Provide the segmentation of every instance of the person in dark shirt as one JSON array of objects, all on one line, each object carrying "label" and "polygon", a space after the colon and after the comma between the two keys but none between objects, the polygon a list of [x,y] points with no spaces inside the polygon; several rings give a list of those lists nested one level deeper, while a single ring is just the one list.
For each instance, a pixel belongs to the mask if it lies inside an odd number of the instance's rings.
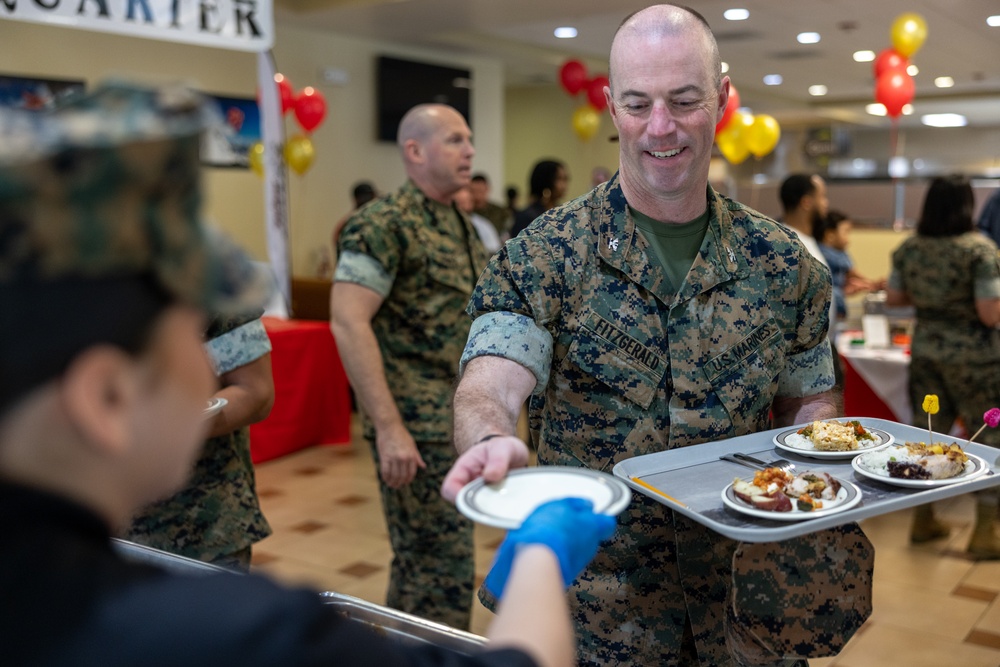
[{"label": "person in dark shirt", "polygon": [[121,666],[316,665],[572,665],[575,646],[563,592],[614,529],[614,518],[595,514],[587,501],[570,498],[542,505],[506,537],[488,580],[505,605],[491,628],[489,649],[468,657],[437,646],[405,647],[342,617],[312,591],[286,589],[262,577],[225,572],[197,577],[179,575],[120,558],[110,540],[140,506],[176,491],[188,476],[210,423],[204,414],[217,383],[202,346],[207,313],[234,314],[258,308],[266,300],[269,278],[237,250],[200,223],[199,144],[204,115],[197,97],[181,89],[147,90],[118,84],[100,87],[42,117],[11,109],[0,110],[0,378],[0,587],[8,613],[0,627],[4,664]]},{"label": "person in dark shirt", "polygon": [[533,221],[538,217],[561,202],[566,193],[569,177],[568,172],[564,164],[555,160],[541,160],[534,165],[529,182],[529,202],[526,208],[516,213],[509,237],[515,237]]}]

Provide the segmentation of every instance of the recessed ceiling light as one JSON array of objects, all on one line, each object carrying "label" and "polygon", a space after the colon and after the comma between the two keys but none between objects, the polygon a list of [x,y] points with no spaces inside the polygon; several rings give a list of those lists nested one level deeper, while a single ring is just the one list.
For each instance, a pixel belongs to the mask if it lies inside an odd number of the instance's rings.
[{"label": "recessed ceiling light", "polygon": [[876,56],[875,52],[871,50],[862,50],[854,52],[853,57],[854,61],[859,62],[871,62],[875,60]]},{"label": "recessed ceiling light", "polygon": [[994,15],[987,18],[987,24],[992,27],[996,27],[1000,26],[1000,15]]},{"label": "recessed ceiling light", "polygon": [[887,116],[887,111],[884,105],[880,103],[870,103],[865,106],[865,110],[868,114],[876,116]]},{"label": "recessed ceiling light", "polygon": [[578,32],[576,28],[567,26],[562,27],[557,27],[554,31],[554,35],[556,38],[565,39],[574,38],[577,36]]},{"label": "recessed ceiling light", "polygon": [[908,116],[913,114],[914,108],[912,104],[905,104],[902,109],[902,115]]},{"label": "recessed ceiling light", "polygon": [[721,63],[721,67],[720,69],[722,74],[724,74],[728,72],[730,68],[729,64],[727,62],[723,61]]},{"label": "recessed ceiling light", "polygon": [[725,19],[732,21],[746,20],[749,16],[749,10],[741,8],[735,8],[724,11],[723,15]]},{"label": "recessed ceiling light", "polygon": [[962,115],[954,113],[939,113],[937,114],[925,114],[921,116],[921,122],[926,125],[933,127],[962,127],[967,125],[967,118]]},{"label": "recessed ceiling light", "polygon": [[906,71],[911,77],[919,74],[919,68],[915,65],[911,64],[907,67]]},{"label": "recessed ceiling light", "polygon": [[828,91],[827,86],[819,84],[809,86],[808,91],[810,95],[815,96],[822,96],[826,95]]},{"label": "recessed ceiling light", "polygon": [[783,81],[783,77],[779,74],[771,74],[763,76],[763,84],[770,86],[774,86],[781,85]]},{"label": "recessed ceiling light", "polygon": [[948,88],[953,87],[955,83],[953,78],[949,76],[942,76],[934,79],[934,86],[941,88]]},{"label": "recessed ceiling light", "polygon": [[804,44],[814,44],[819,42],[821,38],[819,33],[815,32],[803,32],[798,34],[796,38],[799,43]]}]

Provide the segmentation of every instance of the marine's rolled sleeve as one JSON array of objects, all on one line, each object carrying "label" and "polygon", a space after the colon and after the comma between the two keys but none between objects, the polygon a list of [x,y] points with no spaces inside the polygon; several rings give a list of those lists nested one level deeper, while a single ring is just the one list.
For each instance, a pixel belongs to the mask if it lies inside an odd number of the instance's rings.
[{"label": "marine's rolled sleeve", "polygon": [[373,290],[384,298],[390,293],[394,279],[377,260],[368,255],[352,251],[346,251],[339,257],[334,277],[334,282],[345,282],[359,284]]},{"label": "marine's rolled sleeve", "polygon": [[462,371],[468,361],[478,356],[499,356],[513,360],[531,371],[537,380],[533,393],[539,394],[547,387],[553,352],[553,337],[546,324],[553,321],[560,306],[562,272],[557,270],[548,247],[541,239],[530,235],[522,235],[511,240],[493,257],[480,277],[466,311],[475,319],[461,362]]},{"label": "marine's rolled sleeve", "polygon": [[532,394],[541,394],[548,382],[553,346],[551,334],[528,317],[517,313],[503,311],[483,314],[473,322],[469,338],[462,356],[460,367],[460,374],[464,371],[466,364],[474,358],[482,356],[499,356],[516,362],[528,369],[536,377],[536,384]]},{"label": "marine's rolled sleeve", "polygon": [[270,353],[272,347],[268,336],[261,320],[255,319],[206,342],[205,347],[211,361],[218,375],[222,375],[235,369],[248,364]]}]

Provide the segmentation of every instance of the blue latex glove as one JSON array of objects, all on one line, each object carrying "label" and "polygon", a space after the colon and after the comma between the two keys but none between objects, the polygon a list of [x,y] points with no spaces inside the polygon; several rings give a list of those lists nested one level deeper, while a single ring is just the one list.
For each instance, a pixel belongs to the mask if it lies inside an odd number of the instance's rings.
[{"label": "blue latex glove", "polygon": [[520,528],[510,532],[499,548],[493,565],[484,582],[487,591],[498,599],[502,596],[515,558],[517,549],[520,545],[539,544],[549,547],[558,558],[564,586],[569,586],[597,552],[600,543],[615,533],[616,517],[594,513],[592,501],[581,498],[565,498],[541,504],[527,517]]}]

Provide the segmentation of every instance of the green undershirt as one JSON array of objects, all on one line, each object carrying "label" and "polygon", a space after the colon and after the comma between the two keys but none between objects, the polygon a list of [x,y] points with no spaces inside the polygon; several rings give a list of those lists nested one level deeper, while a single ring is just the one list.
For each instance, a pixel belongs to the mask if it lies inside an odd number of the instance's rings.
[{"label": "green undershirt", "polygon": [[678,291],[700,250],[709,223],[709,213],[707,209],[703,214],[691,221],[679,224],[660,222],[629,207],[633,220],[651,247],[651,253],[663,269],[675,293]]}]

